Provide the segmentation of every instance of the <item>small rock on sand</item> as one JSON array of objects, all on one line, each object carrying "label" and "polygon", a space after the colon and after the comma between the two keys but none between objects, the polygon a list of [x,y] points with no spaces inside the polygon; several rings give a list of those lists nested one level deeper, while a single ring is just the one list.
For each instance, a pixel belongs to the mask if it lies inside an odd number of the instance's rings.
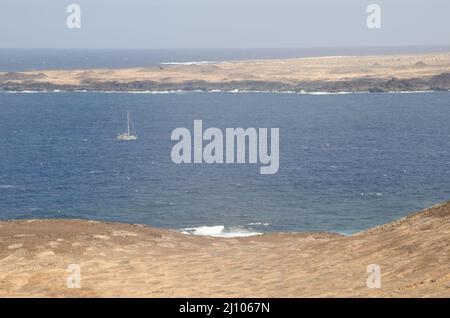
[{"label": "small rock on sand", "polygon": [[18,243],[10,245],[9,244],[8,249],[18,249],[23,247],[23,244],[21,243]]}]

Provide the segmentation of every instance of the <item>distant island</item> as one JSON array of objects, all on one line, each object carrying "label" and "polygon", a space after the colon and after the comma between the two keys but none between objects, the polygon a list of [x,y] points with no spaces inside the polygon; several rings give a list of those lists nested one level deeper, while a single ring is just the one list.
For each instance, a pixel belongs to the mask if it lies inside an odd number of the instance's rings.
[{"label": "distant island", "polygon": [[286,92],[378,92],[419,91],[450,91],[450,53],[422,54],[381,55],[377,56],[340,56],[285,59],[270,59],[237,61],[165,64],[149,68],[69,70],[58,70],[15,72],[0,72],[0,91],[177,91],[263,91]]}]

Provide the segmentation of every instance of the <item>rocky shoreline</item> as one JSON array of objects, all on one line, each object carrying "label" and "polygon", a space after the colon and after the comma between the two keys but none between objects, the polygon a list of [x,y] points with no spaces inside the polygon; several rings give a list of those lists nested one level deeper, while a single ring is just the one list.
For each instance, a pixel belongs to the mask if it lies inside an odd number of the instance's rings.
[{"label": "rocky shoreline", "polygon": [[21,75],[19,73],[6,73],[6,76],[0,76],[0,91],[69,91],[134,91],[139,92],[152,91],[254,91],[289,92],[328,92],[332,93],[341,92],[370,92],[423,91],[450,91],[450,73],[443,73],[438,75],[421,78],[398,79],[394,77],[389,79],[366,78],[354,79],[345,81],[316,81],[292,83],[273,81],[241,80],[243,81],[213,82],[194,80],[177,83],[163,83],[149,80],[125,82],[113,81],[82,80],[78,85],[63,84],[41,81],[39,82],[29,79],[18,82],[5,79],[11,76]]}]

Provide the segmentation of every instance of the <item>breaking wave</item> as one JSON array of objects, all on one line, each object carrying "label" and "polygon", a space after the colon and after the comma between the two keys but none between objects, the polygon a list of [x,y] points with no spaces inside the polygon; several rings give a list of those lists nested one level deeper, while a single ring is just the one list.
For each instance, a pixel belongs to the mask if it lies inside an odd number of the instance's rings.
[{"label": "breaking wave", "polygon": [[218,225],[214,226],[202,226],[189,228],[185,228],[181,229],[181,233],[192,235],[204,236],[219,237],[223,238],[246,237],[254,236],[258,235],[262,235],[264,233],[254,231],[250,229],[243,227],[239,226],[233,227],[227,227],[223,225]]}]

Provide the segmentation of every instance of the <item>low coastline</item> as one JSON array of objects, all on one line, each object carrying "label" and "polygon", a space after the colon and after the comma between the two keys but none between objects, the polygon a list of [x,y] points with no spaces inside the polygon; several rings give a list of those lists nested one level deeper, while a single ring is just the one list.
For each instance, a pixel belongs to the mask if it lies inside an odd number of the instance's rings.
[{"label": "low coastline", "polygon": [[[446,202],[410,215],[399,220],[348,236],[330,233],[275,233],[239,238],[224,238],[197,236],[139,225],[68,219],[40,219],[0,222],[0,297],[20,297],[41,296],[48,297],[75,296],[188,297],[316,297],[320,296],[331,297],[444,297],[450,294],[450,202]],[[367,276],[366,267],[371,264],[379,264],[382,275],[382,288],[369,290],[366,285]],[[69,289],[66,285],[67,269],[68,264],[79,264],[82,272],[81,288]]]},{"label": "low coastline", "polygon": [[0,91],[100,91],[133,92],[222,91],[226,92],[241,91],[261,91],[302,93],[377,92],[440,91],[450,91],[450,53],[388,55],[376,56],[346,56],[267,60],[252,60],[188,64],[162,65],[158,67],[125,69],[47,70],[49,71],[6,72],[0,73]]}]

